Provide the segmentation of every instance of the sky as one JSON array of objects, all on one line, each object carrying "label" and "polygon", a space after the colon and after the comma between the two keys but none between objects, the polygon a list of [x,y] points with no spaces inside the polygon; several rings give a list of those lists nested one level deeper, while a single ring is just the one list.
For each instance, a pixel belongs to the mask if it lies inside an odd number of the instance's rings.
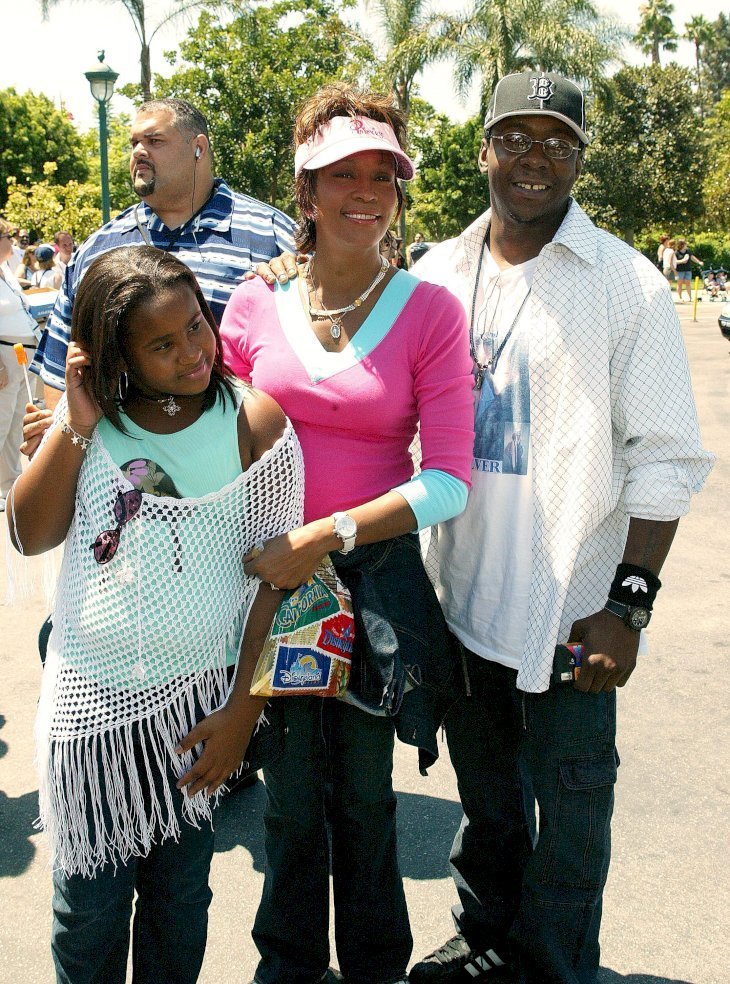
[{"label": "sky", "polygon": [[[59,106],[62,102],[82,131],[94,127],[94,105],[84,73],[96,63],[97,50],[103,47],[107,64],[119,73],[118,85],[139,80],[138,45],[131,19],[120,4],[102,0],[58,0],[47,22],[41,20],[39,0],[28,0],[20,8],[10,0],[2,0],[3,4],[12,5],[13,16],[3,18],[3,54],[0,60],[0,89],[13,87],[20,92],[31,90],[45,94]],[[454,95],[449,66],[430,66],[420,81],[420,94],[438,110],[461,122],[476,111],[477,93],[465,104],[461,104]],[[152,70],[167,73],[163,52],[176,46],[187,30],[185,20],[180,19],[161,30],[152,43]],[[676,3],[675,28],[682,34],[684,21],[694,14],[701,13],[711,21],[721,12],[730,12],[730,0],[699,0],[691,5]],[[639,17],[637,0],[598,0],[597,5],[602,12],[613,15],[635,29]],[[171,5],[169,0],[148,0],[149,22],[154,25]],[[694,64],[694,49],[688,42],[681,42],[677,53],[670,57],[690,66]],[[131,112],[131,103],[115,94],[111,108],[116,112]],[[432,7],[454,8],[454,0],[434,0]],[[626,53],[628,60],[637,63],[644,59],[634,48]],[[372,16],[362,22],[372,24]]]}]

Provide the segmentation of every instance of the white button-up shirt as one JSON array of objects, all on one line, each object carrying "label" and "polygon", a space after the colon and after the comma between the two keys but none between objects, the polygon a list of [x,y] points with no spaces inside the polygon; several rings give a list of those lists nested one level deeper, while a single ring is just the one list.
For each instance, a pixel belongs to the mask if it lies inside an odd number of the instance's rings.
[{"label": "white button-up shirt", "polygon": [[[555,238],[539,254],[529,305],[529,369],[533,498],[532,573],[526,641],[516,685],[525,691],[540,692],[549,687],[555,643],[566,640],[573,622],[601,609],[624,550],[630,517],[667,522],[687,514],[691,495],[701,490],[715,457],[702,449],[686,354],[678,320],[666,280],[648,260],[619,239],[596,227],[573,199]],[[446,286],[460,298],[469,316],[483,243],[491,218],[488,210],[458,237],[432,248],[413,269],[423,279]],[[441,570],[447,578],[450,558],[441,556]]]}]

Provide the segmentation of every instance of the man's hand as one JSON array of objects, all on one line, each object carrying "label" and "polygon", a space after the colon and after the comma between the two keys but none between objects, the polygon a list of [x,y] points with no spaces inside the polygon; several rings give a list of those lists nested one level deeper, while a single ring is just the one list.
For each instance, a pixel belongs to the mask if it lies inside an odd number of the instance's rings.
[{"label": "man's hand", "polygon": [[586,692],[596,693],[624,686],[635,668],[640,634],[626,626],[620,618],[607,611],[602,610],[574,623],[571,630],[569,642],[581,642],[584,647],[584,655],[579,678],[574,685],[576,689]]},{"label": "man's hand", "polygon": [[54,411],[46,409],[38,409],[33,403],[27,403],[23,420],[23,442],[20,447],[20,451],[29,458],[33,457],[40,444],[44,434],[51,425]]},{"label": "man's hand", "polygon": [[306,255],[296,255],[288,252],[273,258],[267,263],[259,263],[254,267],[255,272],[247,272],[244,279],[249,280],[257,275],[263,278],[267,283],[272,284],[276,281],[283,283],[296,279],[298,275],[297,260],[303,262],[307,259]]}]

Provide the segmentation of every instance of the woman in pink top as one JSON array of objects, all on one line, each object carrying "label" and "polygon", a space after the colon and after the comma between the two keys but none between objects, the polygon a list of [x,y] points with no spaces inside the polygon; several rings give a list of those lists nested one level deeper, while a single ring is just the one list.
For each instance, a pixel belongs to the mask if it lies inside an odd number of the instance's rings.
[{"label": "woman in pink top", "polygon": [[[271,710],[285,735],[283,754],[265,772],[267,793],[265,885],[253,932],[261,957],[256,974],[257,984],[316,984],[328,969],[329,861],[324,790],[332,789],[327,812],[331,824],[336,940],[340,968],[349,984],[389,984],[404,979],[412,943],[397,857],[394,796],[391,780],[394,733],[419,748],[423,765],[437,757],[435,734],[450,694],[454,665],[443,618],[422,564],[416,531],[462,511],[468,490],[473,438],[472,381],[467,332],[462,307],[446,290],[419,281],[381,260],[380,243],[403,202],[397,180],[413,178],[413,164],[404,152],[405,122],[389,98],[359,92],[340,84],[324,88],[303,107],[296,121],[295,191],[301,217],[297,246],[312,255],[295,282],[271,287],[259,279],[239,286],[228,303],[221,327],[227,361],[240,376],[274,396],[294,423],[305,459],[305,526],[266,543],[261,554],[246,559],[246,571],[279,588],[293,588],[307,579],[327,552],[353,595],[357,634],[348,699],[326,700],[303,696],[274,699]],[[414,478],[409,446],[420,427],[422,472]]]}]

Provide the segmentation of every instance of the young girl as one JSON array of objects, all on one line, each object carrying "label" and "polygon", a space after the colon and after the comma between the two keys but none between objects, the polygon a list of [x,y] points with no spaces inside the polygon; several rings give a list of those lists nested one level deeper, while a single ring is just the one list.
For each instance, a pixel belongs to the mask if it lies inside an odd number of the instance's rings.
[{"label": "young girl", "polygon": [[40,244],[35,251],[35,259],[37,263],[37,268],[31,275],[31,286],[36,288],[59,289],[61,285],[61,276],[55,265],[55,252],[52,246],[45,244]]},{"label": "young girl", "polygon": [[[251,674],[279,599],[278,592],[243,573],[242,557],[258,543],[302,523],[303,467],[298,440],[279,406],[263,393],[233,383],[224,366],[217,327],[192,273],[179,260],[150,247],[130,247],[107,252],[88,269],[76,298],[66,372],[66,396],[39,451],[12,490],[7,506],[11,537],[18,550],[33,555],[66,541],[37,721],[41,817],[53,849],[54,884],[52,949],[59,982],[124,982],[134,890],[134,984],[183,984],[197,980],[205,949],[212,837],[210,796],[238,766],[264,702],[248,696]],[[229,696],[226,664],[234,661],[240,645],[239,667]]]}]

